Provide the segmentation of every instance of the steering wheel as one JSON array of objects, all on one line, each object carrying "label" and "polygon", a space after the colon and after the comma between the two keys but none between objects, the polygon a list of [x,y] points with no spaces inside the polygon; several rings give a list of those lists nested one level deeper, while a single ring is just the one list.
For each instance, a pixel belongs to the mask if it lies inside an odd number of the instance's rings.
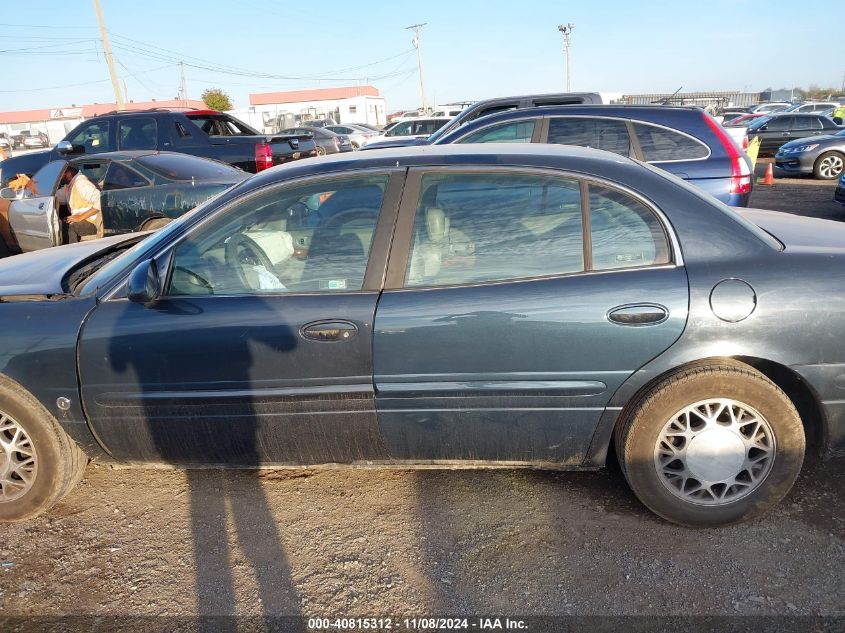
[{"label": "steering wheel", "polygon": [[233,234],[226,242],[225,249],[225,260],[227,265],[234,268],[239,279],[245,288],[254,290],[249,283],[243,265],[257,266],[263,266],[268,272],[273,273],[274,267],[271,261],[263,249],[250,237],[242,233]]}]

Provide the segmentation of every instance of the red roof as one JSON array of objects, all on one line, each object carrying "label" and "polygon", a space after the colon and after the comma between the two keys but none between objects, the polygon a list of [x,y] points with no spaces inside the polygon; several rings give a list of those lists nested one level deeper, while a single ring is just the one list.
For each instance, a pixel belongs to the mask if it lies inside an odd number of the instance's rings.
[{"label": "red roof", "polygon": [[[41,122],[53,119],[84,117],[88,118],[116,110],[116,103],[104,103],[102,104],[88,104],[80,106],[67,106],[49,109],[43,109],[8,112],[0,112],[0,124]],[[160,101],[131,102],[124,104],[124,110],[144,110],[154,108],[176,108],[180,107],[207,108],[206,104],[200,100],[164,100]],[[57,110],[65,111],[62,113],[56,113]]]},{"label": "red roof", "polygon": [[345,99],[360,96],[369,96],[376,97],[380,96],[378,89],[373,86],[357,86],[278,92],[250,94],[249,99],[250,105],[261,105],[302,102]]}]

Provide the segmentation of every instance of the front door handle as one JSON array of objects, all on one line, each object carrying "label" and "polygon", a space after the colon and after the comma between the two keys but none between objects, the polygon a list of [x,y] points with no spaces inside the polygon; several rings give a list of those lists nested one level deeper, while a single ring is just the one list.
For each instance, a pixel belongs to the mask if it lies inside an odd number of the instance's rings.
[{"label": "front door handle", "polygon": [[357,326],[353,323],[347,321],[335,320],[329,321],[320,321],[307,324],[302,327],[300,332],[303,337],[310,340],[325,342],[346,341],[352,339],[358,332]]},{"label": "front door handle", "polygon": [[43,210],[45,205],[43,202],[39,204],[38,207],[39,210]]},{"label": "front door handle", "polygon": [[611,322],[622,325],[639,326],[655,325],[663,322],[668,319],[669,313],[665,307],[657,304],[627,304],[629,305],[618,306],[608,311],[607,317]]}]

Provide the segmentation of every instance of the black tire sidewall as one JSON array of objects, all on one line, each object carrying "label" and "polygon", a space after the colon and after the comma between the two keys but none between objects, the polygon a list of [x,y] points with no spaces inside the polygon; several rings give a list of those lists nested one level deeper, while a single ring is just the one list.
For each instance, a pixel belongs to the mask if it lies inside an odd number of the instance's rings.
[{"label": "black tire sidewall", "polygon": [[[804,430],[797,412],[787,397],[763,376],[741,371],[722,370],[697,376],[693,379],[672,381],[653,398],[647,399],[635,415],[623,441],[624,472],[633,490],[645,505],[664,518],[683,525],[701,527],[731,524],[758,516],[782,499],[791,488],[802,466],[805,447]],[[659,434],[671,416],[690,404],[712,398],[731,398],[756,409],[769,423],[775,435],[775,461],[765,481],[750,494],[724,506],[704,506],[685,502],[671,493],[659,478],[653,459],[655,445]]]},{"label": "black tire sidewall", "polygon": [[35,449],[37,464],[37,475],[32,487],[24,496],[9,502],[0,502],[0,521],[17,521],[33,517],[55,503],[64,488],[64,473],[62,466],[66,460],[57,428],[49,420],[49,414],[36,402],[31,402],[31,397],[21,389],[0,384],[0,411],[12,418],[25,430]]}]

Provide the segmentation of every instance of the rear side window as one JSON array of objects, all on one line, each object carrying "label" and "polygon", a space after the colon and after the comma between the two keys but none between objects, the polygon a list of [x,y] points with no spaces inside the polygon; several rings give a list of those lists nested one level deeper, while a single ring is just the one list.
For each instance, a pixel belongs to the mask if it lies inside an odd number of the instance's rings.
[{"label": "rear side window", "polygon": [[623,155],[630,155],[630,139],[626,122],[607,119],[559,117],[551,119],[549,123],[548,143],[552,144],[573,145],[604,150]]},{"label": "rear side window", "polygon": [[471,134],[459,140],[458,143],[487,143],[491,142],[504,143],[530,143],[534,133],[535,121],[530,120],[528,121],[518,121],[510,122],[486,128]]},{"label": "rear side window", "polygon": [[102,191],[124,189],[148,186],[149,182],[143,177],[132,169],[118,162],[112,162],[106,172],[102,187]]},{"label": "rear side window", "polygon": [[665,264],[670,262],[670,255],[667,237],[661,223],[649,208],[634,198],[622,192],[591,184],[589,188],[590,196],[590,230],[592,246],[592,270],[604,270]]},{"label": "rear side window", "polygon": [[133,117],[133,118],[121,120],[118,126],[118,145],[120,150],[147,150],[156,149],[158,145],[157,127],[157,123],[155,119],[151,117]]},{"label": "rear side window", "polygon": [[406,287],[453,285],[578,272],[584,269],[581,200],[579,182],[572,178],[500,173],[496,174],[428,174],[423,177],[421,193],[416,213],[413,242],[406,273]]},{"label": "rear side window", "polygon": [[202,131],[209,136],[245,136],[256,135],[259,133],[239,121],[222,114],[187,114],[187,118]]},{"label": "rear side window", "polygon": [[822,125],[820,121],[817,117],[807,116],[809,117],[797,117],[796,123],[794,127],[795,130],[811,130],[822,129]]},{"label": "rear side window", "polygon": [[677,131],[644,123],[636,122],[634,126],[645,161],[652,162],[690,160],[703,159],[709,157],[709,149],[704,143],[687,135]]},{"label": "rear side window", "polygon": [[239,170],[224,163],[187,155],[170,153],[163,153],[140,157],[136,161],[142,166],[169,179],[182,181],[193,180],[213,180],[220,177],[227,179],[244,173]]}]

